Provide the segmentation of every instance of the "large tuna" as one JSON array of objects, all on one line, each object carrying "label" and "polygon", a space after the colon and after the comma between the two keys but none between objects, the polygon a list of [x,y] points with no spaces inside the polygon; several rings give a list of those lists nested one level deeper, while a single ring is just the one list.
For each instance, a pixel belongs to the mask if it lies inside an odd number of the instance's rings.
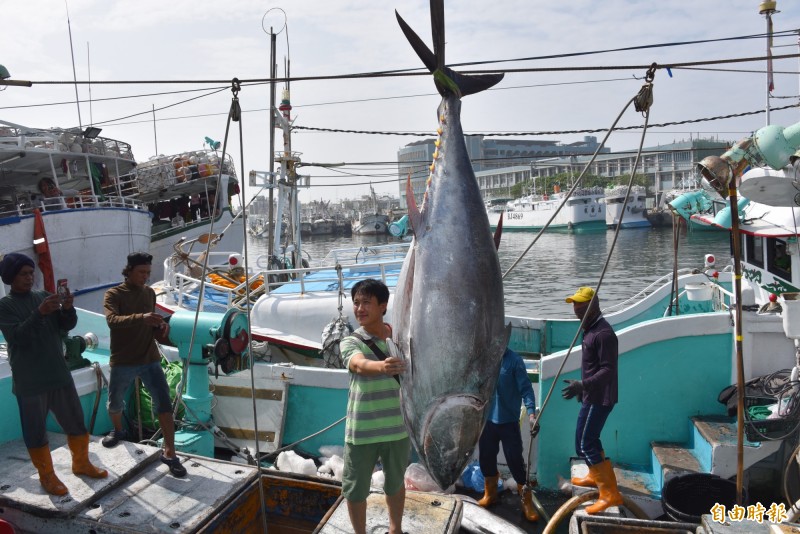
[{"label": "large tuna", "polygon": [[397,284],[393,307],[394,342],[407,363],[401,386],[402,405],[405,422],[422,463],[441,487],[446,488],[456,481],[473,452],[487,416],[488,404],[493,394],[508,334],[504,326],[504,305],[501,272],[484,205],[468,154],[460,121],[460,98],[492,86],[502,79],[502,75],[467,76],[456,73],[444,66],[444,12],[442,0],[431,0],[434,54],[397,14],[397,19],[408,40],[433,75],[442,100],[438,108],[439,136],[426,192],[421,208],[417,207],[409,181],[407,188],[409,215],[414,237]]}]

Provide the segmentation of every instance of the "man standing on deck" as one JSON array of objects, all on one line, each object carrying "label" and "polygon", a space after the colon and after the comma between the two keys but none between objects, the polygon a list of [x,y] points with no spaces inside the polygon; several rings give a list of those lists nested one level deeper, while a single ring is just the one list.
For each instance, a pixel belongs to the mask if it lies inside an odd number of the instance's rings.
[{"label": "man standing on deck", "polygon": [[32,289],[34,278],[34,261],[23,253],[9,253],[0,262],[0,278],[10,286],[10,293],[0,300],[0,328],[7,343],[12,376],[12,391],[17,399],[23,438],[31,459],[39,474],[40,485],[50,494],[59,496],[68,494],[68,490],[54,472],[46,428],[46,419],[51,410],[67,436],[67,442],[73,458],[72,467],[73,474],[99,478],[107,477],[108,472],[91,464],[88,457],[89,436],[84,423],[84,414],[71,373],[67,366],[63,350],[63,335],[77,325],[77,315],[73,303],[73,297],[69,291],[63,297]]},{"label": "man standing on deck", "polygon": [[531,427],[531,435],[533,435],[536,409],[534,392],[522,357],[507,347],[502,359],[499,376],[489,415],[479,441],[479,465],[485,484],[485,494],[477,503],[482,507],[487,507],[497,501],[498,481],[497,455],[502,441],[504,454],[510,471],[518,486],[523,513],[528,521],[535,522],[539,518],[532,501],[531,488],[527,486],[528,476],[525,470],[526,465],[523,455],[523,446],[520,428],[520,407],[523,400],[525,404]]},{"label": "man standing on deck", "polygon": [[366,534],[367,499],[373,470],[379,458],[385,475],[384,491],[389,515],[389,534],[401,534],[405,495],[404,475],[409,460],[410,440],[405,428],[400,406],[398,375],[405,370],[405,364],[400,358],[386,357],[388,348],[385,340],[391,336],[391,326],[383,322],[389,299],[389,289],[381,282],[372,278],[356,282],[351,291],[354,313],[360,326],[352,335],[343,339],[340,345],[343,362],[349,373],[350,381],[345,432],[345,443],[342,494],[346,500],[351,523],[355,534]]},{"label": "man standing on deck", "polygon": [[125,282],[106,291],[104,302],[104,311],[110,331],[110,373],[107,410],[115,429],[102,440],[104,447],[113,447],[128,436],[123,428],[122,413],[124,406],[124,398],[136,377],[140,378],[152,396],[163,436],[164,448],[161,458],[175,477],[184,477],[187,471],[176,454],[174,443],[175,428],[168,385],[160,364],[161,357],[155,342],[156,333],[166,338],[168,326],[163,317],[154,311],[156,299],[154,290],[146,285],[151,273],[152,256],[147,253],[138,252],[127,255],[127,264],[122,272]]},{"label": "man standing on deck", "polygon": [[575,315],[581,320],[584,331],[582,345],[581,380],[564,380],[568,384],[562,391],[563,398],[570,399],[576,396],[581,404],[576,427],[575,445],[578,456],[584,458],[590,469],[586,478],[572,478],[571,484],[586,487],[597,487],[600,494],[597,502],[585,508],[588,514],[596,514],[610,507],[622,505],[623,499],[618,490],[612,464],[605,457],[600,437],[604,425],[618,399],[618,340],[610,324],[603,318],[595,291],[589,287],[580,287],[574,294],[566,298],[566,303],[572,303]]}]

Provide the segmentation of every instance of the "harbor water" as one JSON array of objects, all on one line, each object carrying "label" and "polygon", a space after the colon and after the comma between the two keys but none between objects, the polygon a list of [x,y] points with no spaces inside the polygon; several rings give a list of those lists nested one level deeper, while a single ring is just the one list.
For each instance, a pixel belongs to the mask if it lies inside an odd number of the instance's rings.
[{"label": "harbor water", "polygon": [[[596,287],[607,259],[608,265],[599,293],[603,307],[616,304],[632,296],[650,283],[672,271],[674,259],[673,232],[671,228],[622,229],[613,250],[614,231],[569,234],[565,233],[544,233],[516,266],[504,278],[506,314],[531,317],[572,318],[572,308],[563,300],[579,286]],[[678,239],[677,256],[678,268],[703,268],[704,256],[711,253],[715,256],[717,269],[721,270],[731,262],[730,239],[727,231],[688,232],[683,229]],[[304,257],[310,256],[310,264],[321,260],[332,248],[371,246],[396,242],[390,235],[345,237],[315,236],[303,239],[302,246]],[[499,254],[502,271],[506,272],[536,237],[536,232],[509,232],[503,234]],[[255,265],[255,258],[268,252],[267,239],[249,237],[248,254],[251,265]]]}]

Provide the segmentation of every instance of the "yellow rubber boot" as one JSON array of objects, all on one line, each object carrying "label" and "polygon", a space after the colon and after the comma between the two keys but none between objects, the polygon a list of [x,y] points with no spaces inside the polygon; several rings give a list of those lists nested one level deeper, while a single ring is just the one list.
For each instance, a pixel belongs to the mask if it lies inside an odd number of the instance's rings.
[{"label": "yellow rubber boot", "polygon": [[[586,477],[581,478],[575,477],[571,478],[571,484],[575,486],[586,487],[597,487],[597,483],[592,474],[591,469]],[[603,451],[601,451],[601,456],[603,460],[605,460],[605,456]]]},{"label": "yellow rubber boot", "polygon": [[612,506],[618,506],[623,504],[623,498],[618,489],[616,479],[611,462],[605,459],[605,461],[589,468],[597,482],[600,495],[596,502],[585,509],[588,514],[596,514]]},{"label": "yellow rubber boot", "polygon": [[538,521],[539,517],[538,513],[536,511],[532,501],[532,490],[525,485],[518,485],[518,489],[521,499],[522,510],[526,518],[530,522],[534,522]]},{"label": "yellow rubber boot", "polygon": [[485,477],[485,492],[483,497],[478,501],[478,505],[485,508],[493,504],[497,501],[498,489],[498,483],[499,475],[489,477]]},{"label": "yellow rubber boot", "polygon": [[54,495],[61,496],[65,495],[69,492],[67,488],[56,475],[54,471],[49,445],[45,445],[38,448],[28,449],[29,454],[34,465],[39,473],[40,483],[47,493]]},{"label": "yellow rubber boot", "polygon": [[72,470],[75,475],[85,475],[94,478],[105,478],[109,474],[106,470],[98,468],[91,464],[88,457],[89,433],[76,436],[68,435],[67,438],[69,447],[72,453]]}]

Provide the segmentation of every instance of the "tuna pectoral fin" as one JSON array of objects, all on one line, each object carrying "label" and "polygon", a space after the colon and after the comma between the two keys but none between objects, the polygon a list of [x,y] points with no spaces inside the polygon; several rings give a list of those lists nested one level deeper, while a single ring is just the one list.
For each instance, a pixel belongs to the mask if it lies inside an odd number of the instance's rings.
[{"label": "tuna pectoral fin", "polygon": [[501,212],[499,217],[498,222],[494,235],[494,243],[497,251],[498,250],[501,242],[502,228],[504,212]]},{"label": "tuna pectoral fin", "polygon": [[409,173],[406,186],[406,197],[408,209],[408,215],[412,230],[413,235],[417,238],[420,238],[424,233],[425,229],[423,217],[417,206],[413,191],[411,180],[411,176]]},{"label": "tuna pectoral fin", "polygon": [[448,396],[430,409],[423,424],[421,435],[424,460],[430,474],[444,490],[457,480],[471,456],[480,436],[483,426],[486,403],[476,396],[463,394]]}]

